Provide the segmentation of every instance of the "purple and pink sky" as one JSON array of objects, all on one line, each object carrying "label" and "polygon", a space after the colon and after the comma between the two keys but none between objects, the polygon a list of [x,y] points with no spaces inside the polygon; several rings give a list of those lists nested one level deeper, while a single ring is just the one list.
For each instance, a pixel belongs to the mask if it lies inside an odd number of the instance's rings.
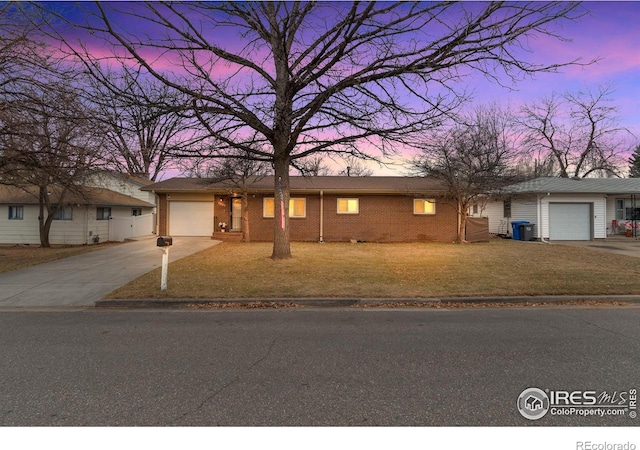
[{"label": "purple and pink sky", "polygon": [[629,128],[640,143],[640,2],[601,2],[586,2],[582,5],[590,13],[575,22],[565,22],[557,31],[572,42],[563,42],[546,37],[529,43],[535,52],[531,55],[534,61],[569,60],[580,58],[584,62],[599,58],[599,62],[586,66],[573,66],[562,68],[559,73],[545,74],[537,74],[535,78],[519,82],[514,93],[480,79],[469,84],[476,87],[476,100],[483,101],[497,99],[511,102],[515,105],[548,96],[555,91],[560,93],[588,88],[596,88],[601,85],[612,85],[615,92],[612,97],[613,102],[620,107],[620,122],[622,126]]},{"label": "purple and pink sky", "polygon": [[[629,138],[630,147],[640,143],[640,25],[640,2],[600,2],[586,2],[582,5],[589,13],[577,21],[554,25],[554,30],[571,42],[566,42],[542,35],[526,42],[532,52],[526,57],[529,61],[544,64],[553,61],[567,61],[579,59],[583,62],[599,59],[596,63],[585,66],[571,66],[560,69],[559,73],[541,73],[512,85],[508,80],[503,81],[512,89],[502,87],[479,74],[470,75],[465,81],[469,90],[474,91],[473,100],[478,103],[495,102],[517,110],[523,104],[549,96],[553,93],[575,92],[588,88],[594,90],[603,85],[613,86],[612,103],[619,108],[619,125],[627,128],[634,135]],[[394,174],[388,170],[372,167],[377,174]],[[69,4],[63,4],[71,16],[78,12]],[[124,28],[136,29],[133,24],[118,24]],[[167,176],[176,176],[173,171]],[[94,51],[100,52],[99,45]]]}]

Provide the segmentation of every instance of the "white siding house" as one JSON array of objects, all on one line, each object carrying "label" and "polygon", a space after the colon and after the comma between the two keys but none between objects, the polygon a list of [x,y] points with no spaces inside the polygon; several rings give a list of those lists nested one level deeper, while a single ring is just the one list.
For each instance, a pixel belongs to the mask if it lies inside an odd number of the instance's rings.
[{"label": "white siding house", "polygon": [[[64,201],[64,206],[52,223],[49,238],[50,243],[56,245],[79,245],[110,241],[120,241],[129,238],[151,235],[155,233],[155,202],[150,202],[112,190],[99,187],[85,187],[85,196],[67,195]],[[40,244],[39,229],[39,209],[37,188],[22,189],[11,186],[0,186],[0,244]],[[144,192],[140,197],[149,198],[150,193]],[[52,197],[56,196],[56,189],[52,189]]]},{"label": "white siding house", "polygon": [[102,171],[91,176],[85,184],[88,186],[103,188],[129,196],[155,205],[156,201],[154,192],[144,191],[140,189],[150,185],[154,182],[142,178],[116,172]]},{"label": "white siding house", "polygon": [[[603,239],[610,235],[622,233],[628,228],[637,228],[640,223],[640,179],[572,179],[543,177],[510,186],[501,192],[503,200],[488,202],[482,214],[489,218],[490,234],[511,234],[511,221],[527,221],[535,225],[534,235],[537,239],[562,240],[584,240]],[[505,233],[506,223],[510,226]],[[510,218],[504,215],[510,211]]]},{"label": "white siding house", "polygon": [[513,231],[511,222],[516,221],[525,221],[537,225],[539,221],[537,205],[537,198],[534,196],[521,196],[523,197],[499,201],[487,201],[480,209],[478,213],[472,214],[472,216],[485,217],[489,219],[489,232],[493,235],[504,235],[511,236]]}]

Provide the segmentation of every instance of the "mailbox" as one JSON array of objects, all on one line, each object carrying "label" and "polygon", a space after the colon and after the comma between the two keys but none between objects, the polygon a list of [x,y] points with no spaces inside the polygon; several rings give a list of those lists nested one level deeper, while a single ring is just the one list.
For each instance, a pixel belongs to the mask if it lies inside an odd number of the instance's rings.
[{"label": "mailbox", "polygon": [[159,236],[157,239],[157,245],[158,247],[162,247],[171,246],[172,244],[172,240],[173,240],[171,236]]}]

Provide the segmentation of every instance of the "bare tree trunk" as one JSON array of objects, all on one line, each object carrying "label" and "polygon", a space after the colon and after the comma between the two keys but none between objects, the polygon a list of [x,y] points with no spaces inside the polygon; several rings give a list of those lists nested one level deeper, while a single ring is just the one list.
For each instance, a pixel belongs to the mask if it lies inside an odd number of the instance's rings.
[{"label": "bare tree trunk", "polygon": [[291,257],[291,251],[289,237],[289,206],[290,192],[289,169],[289,160],[286,156],[275,160],[274,168],[275,170],[275,212],[274,217],[275,221],[272,259],[286,259]]},{"label": "bare tree trunk", "polygon": [[42,247],[50,247],[50,243],[49,239],[50,231],[53,219],[53,215],[49,215],[41,224],[40,232],[41,244]]},{"label": "bare tree trunk", "polygon": [[456,243],[461,244],[466,242],[466,222],[468,214],[468,205],[464,202],[460,200],[457,200],[457,207],[458,225],[457,238]]},{"label": "bare tree trunk", "polygon": [[[39,191],[39,214],[38,218],[39,222],[39,228],[40,246],[46,248],[50,247],[49,238],[49,234],[51,223],[51,218],[48,213],[49,209],[48,206],[47,191],[46,187],[40,186]],[[44,217],[45,211],[47,211],[47,218]]]},{"label": "bare tree trunk", "polygon": [[248,243],[252,240],[250,239],[249,216],[248,195],[245,188],[242,193],[241,199],[242,203],[242,210],[241,214],[242,222],[242,242]]}]

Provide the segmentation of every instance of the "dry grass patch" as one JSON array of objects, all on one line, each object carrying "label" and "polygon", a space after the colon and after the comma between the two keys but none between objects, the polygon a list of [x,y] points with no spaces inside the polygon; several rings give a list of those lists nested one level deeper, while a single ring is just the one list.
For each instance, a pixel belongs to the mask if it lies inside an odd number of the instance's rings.
[{"label": "dry grass patch", "polygon": [[428,243],[400,244],[338,244],[296,243],[292,245],[293,259],[281,261],[270,260],[271,243],[223,243],[173,263],[169,267],[168,291],[162,293],[159,288],[160,272],[156,270],[136,280],[111,294],[109,298],[281,298],[306,297],[417,298],[463,296],[640,294],[640,259],[605,253],[583,248],[514,241],[494,240],[488,243],[467,245]]},{"label": "dry grass patch", "polygon": [[72,256],[98,250],[108,245],[116,245],[113,243],[103,243],[105,244],[78,246],[53,246],[49,248],[44,248],[36,246],[22,245],[10,245],[0,246],[0,273],[19,269]]}]

